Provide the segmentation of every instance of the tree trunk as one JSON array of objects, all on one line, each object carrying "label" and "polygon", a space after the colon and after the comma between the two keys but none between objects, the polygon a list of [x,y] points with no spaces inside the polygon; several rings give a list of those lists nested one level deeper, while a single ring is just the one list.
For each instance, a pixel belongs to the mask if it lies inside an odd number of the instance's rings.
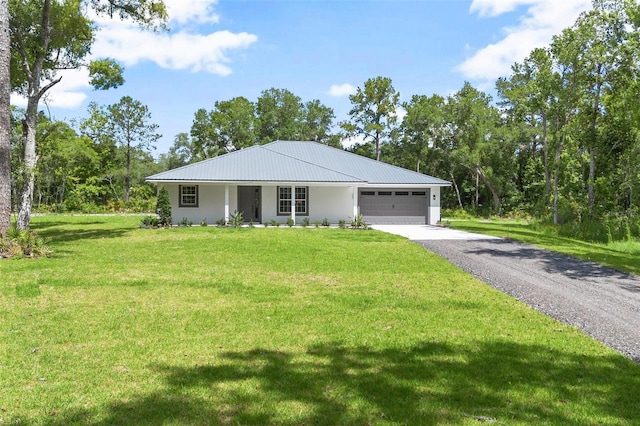
[{"label": "tree trunk", "polygon": [[496,212],[500,217],[501,213],[501,200],[497,191],[495,187],[486,176],[481,167],[476,165],[476,170],[477,176],[479,176],[490,191],[492,195],[495,209],[496,209]]},{"label": "tree trunk", "polygon": [[554,225],[559,225],[559,213],[558,209],[559,199],[559,170],[560,158],[561,150],[564,139],[564,135],[562,135],[560,139],[556,144],[555,157],[554,171],[553,194],[553,221]]},{"label": "tree trunk", "polygon": [[52,87],[60,81],[61,76],[41,88],[40,84],[43,73],[43,68],[51,38],[50,14],[51,8],[51,0],[45,0],[43,4],[41,26],[42,30],[40,47],[31,67],[28,61],[28,56],[23,46],[21,54],[25,73],[28,77],[28,97],[26,114],[23,123],[24,150],[24,186],[21,198],[20,209],[16,225],[20,229],[28,229],[30,225],[35,179],[35,169],[37,161],[36,150],[36,141],[37,111],[40,98]]},{"label": "tree trunk", "polygon": [[479,208],[479,177],[477,169],[476,168],[475,179],[475,195],[474,204],[476,212]]},{"label": "tree trunk", "polygon": [[30,96],[28,100],[28,104],[25,118],[23,122],[24,152],[23,172],[24,186],[22,190],[20,209],[17,221],[17,227],[20,229],[28,229],[30,225],[31,214],[33,201],[35,181],[35,170],[37,162],[36,147],[36,135],[37,117],[38,97]]},{"label": "tree trunk", "polygon": [[0,0],[0,237],[6,236],[7,230],[9,229],[11,217],[11,189],[10,136],[11,132],[10,125],[10,44],[8,0]]},{"label": "tree trunk", "polygon": [[549,162],[548,141],[548,126],[546,114],[542,115],[543,136],[542,140],[543,146],[543,160],[544,164],[545,184],[545,198],[544,202],[547,203],[548,201],[548,197],[551,191],[551,182]]},{"label": "tree trunk", "polygon": [[452,180],[453,185],[456,193],[458,202],[460,209],[464,209],[461,199],[461,197],[459,189],[454,177],[453,173],[450,172],[450,176]]}]

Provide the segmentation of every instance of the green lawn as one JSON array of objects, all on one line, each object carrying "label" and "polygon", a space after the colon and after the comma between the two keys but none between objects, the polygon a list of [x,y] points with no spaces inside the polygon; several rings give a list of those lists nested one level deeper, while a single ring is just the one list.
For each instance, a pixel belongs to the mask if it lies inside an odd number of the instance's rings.
[{"label": "green lawn", "polygon": [[56,255],[48,259],[0,260],[0,424],[198,425],[211,424],[319,425],[342,424],[493,424],[626,425],[640,422],[640,366],[571,328],[560,324],[507,297],[405,239],[377,232],[314,228],[223,229],[194,227],[165,230],[138,230],[139,217],[36,217],[34,227],[51,239]]},{"label": "green lawn", "polygon": [[616,242],[605,244],[587,242],[558,236],[553,228],[540,226],[532,223],[510,220],[452,220],[450,224],[452,228],[472,232],[503,237],[539,246],[549,250],[570,255],[578,258],[593,261],[620,270],[640,275],[640,242],[636,241]]}]

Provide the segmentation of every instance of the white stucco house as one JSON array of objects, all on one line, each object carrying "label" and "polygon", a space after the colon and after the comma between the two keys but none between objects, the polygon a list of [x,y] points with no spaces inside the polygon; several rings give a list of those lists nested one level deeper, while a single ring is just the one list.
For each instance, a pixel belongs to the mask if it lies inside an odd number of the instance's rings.
[{"label": "white stucco house", "polygon": [[359,213],[368,224],[436,224],[440,219],[440,188],[451,186],[450,182],[367,158],[315,142],[276,141],[265,145],[258,145],[150,176],[145,180],[167,188],[171,198],[173,222],[186,218],[197,224],[204,218],[211,224],[222,218],[228,221],[230,214],[236,211],[242,212],[244,220],[262,223],[274,220],[284,224],[289,216],[298,224],[306,216],[311,223],[328,219],[332,224],[344,219],[347,223]]}]

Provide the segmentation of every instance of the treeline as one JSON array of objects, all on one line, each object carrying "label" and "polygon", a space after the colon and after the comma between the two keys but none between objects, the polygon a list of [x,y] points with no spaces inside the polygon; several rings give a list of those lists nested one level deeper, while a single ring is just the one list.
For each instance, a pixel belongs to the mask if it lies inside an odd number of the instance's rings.
[{"label": "treeline", "polygon": [[[88,118],[74,125],[50,121],[41,114],[38,126],[38,161],[34,202],[37,208],[51,210],[146,209],[153,205],[154,188],[144,183],[145,176],[239,149],[276,140],[309,140],[341,148],[344,140],[357,141],[346,149],[366,156],[452,181],[452,189],[443,192],[443,208],[464,210],[475,215],[522,215],[561,225],[562,232],[579,237],[600,240],[627,238],[640,235],[640,39],[640,6],[631,0],[596,0],[592,11],[582,14],[575,24],[555,37],[549,47],[534,50],[523,62],[513,65],[511,75],[496,82],[496,99],[466,82],[460,90],[448,96],[413,95],[404,102],[388,77],[370,78],[349,97],[352,107],[344,121],[336,122],[334,111],[317,100],[304,101],[288,90],[273,88],[263,91],[255,101],[240,97],[214,103],[211,109],[197,109],[190,131],[176,135],[173,146],[155,161],[150,153],[159,136],[146,107],[128,96],[112,106],[90,105]],[[15,119],[12,148],[20,153],[21,123]],[[13,155],[14,178],[20,180],[20,155]]]}]

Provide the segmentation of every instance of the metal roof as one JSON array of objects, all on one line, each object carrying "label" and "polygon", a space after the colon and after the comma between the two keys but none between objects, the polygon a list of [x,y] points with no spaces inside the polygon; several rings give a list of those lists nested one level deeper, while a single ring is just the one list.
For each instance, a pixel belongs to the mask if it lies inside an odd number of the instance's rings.
[{"label": "metal roof", "polygon": [[290,182],[364,184],[434,185],[449,186],[449,182],[426,175],[370,159],[338,149],[314,142],[286,141],[276,141],[265,145],[259,145],[236,151],[179,168],[147,177],[147,181],[156,182],[182,181],[215,182]]}]

